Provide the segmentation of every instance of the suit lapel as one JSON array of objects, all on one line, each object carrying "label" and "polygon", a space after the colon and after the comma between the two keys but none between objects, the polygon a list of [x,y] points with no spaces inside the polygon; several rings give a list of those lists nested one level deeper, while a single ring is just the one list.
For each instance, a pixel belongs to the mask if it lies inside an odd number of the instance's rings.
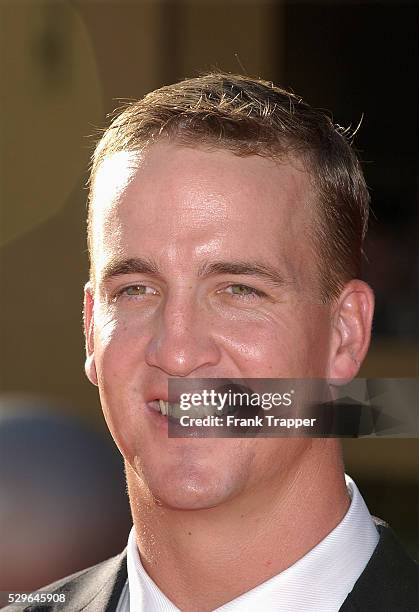
[{"label": "suit lapel", "polygon": [[115,612],[124,586],[127,579],[127,555],[126,551],[111,560],[111,563],[99,569],[96,575],[92,575],[91,580],[95,587],[90,593],[89,601],[85,597],[84,607],[76,608],[87,612],[96,612],[99,610],[106,612]]},{"label": "suit lapel", "polygon": [[77,577],[67,585],[67,588],[59,590],[66,593],[66,602],[65,606],[58,604],[51,608],[51,612],[57,612],[60,610],[74,610],[86,612],[115,612],[125,583],[127,579],[127,554],[125,549],[121,554],[102,563]]},{"label": "suit lapel", "polygon": [[408,555],[390,528],[381,523],[376,525],[381,537],[369,562],[342,606],[339,612],[376,612],[380,610],[411,612],[419,611],[419,569],[417,565]]}]

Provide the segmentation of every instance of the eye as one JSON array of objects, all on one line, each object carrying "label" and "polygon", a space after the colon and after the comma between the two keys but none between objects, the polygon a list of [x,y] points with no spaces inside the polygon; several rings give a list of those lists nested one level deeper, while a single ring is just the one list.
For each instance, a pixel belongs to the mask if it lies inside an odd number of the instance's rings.
[{"label": "eye", "polygon": [[232,284],[227,287],[224,291],[229,294],[234,296],[243,297],[263,297],[267,295],[265,293],[252,287],[248,286],[244,284]]},{"label": "eye", "polygon": [[135,284],[137,285],[132,285],[125,287],[118,291],[116,298],[117,299],[120,297],[136,298],[141,297],[154,295],[158,295],[157,290],[149,286],[141,284]]}]

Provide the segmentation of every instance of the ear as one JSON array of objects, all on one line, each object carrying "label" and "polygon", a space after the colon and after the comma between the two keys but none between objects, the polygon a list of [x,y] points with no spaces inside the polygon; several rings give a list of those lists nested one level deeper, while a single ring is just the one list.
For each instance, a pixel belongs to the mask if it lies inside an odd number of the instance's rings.
[{"label": "ear", "polygon": [[370,342],[372,321],[374,309],[374,295],[372,290],[364,281],[354,279],[345,285],[341,293],[334,309],[331,351],[329,363],[329,379],[340,379],[340,384],[345,384],[355,377],[366,355]]},{"label": "ear", "polygon": [[85,343],[86,352],[85,371],[87,377],[91,383],[97,386],[97,376],[94,355],[94,315],[93,317],[94,299],[90,282],[85,285],[84,292],[84,304],[83,317],[84,321]]}]

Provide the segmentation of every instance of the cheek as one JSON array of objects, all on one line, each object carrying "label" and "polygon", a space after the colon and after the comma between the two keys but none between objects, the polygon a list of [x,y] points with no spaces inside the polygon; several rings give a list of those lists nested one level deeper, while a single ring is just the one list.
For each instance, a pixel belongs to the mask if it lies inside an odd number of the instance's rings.
[{"label": "cheek", "polygon": [[330,325],[328,311],[322,306],[309,307],[302,305],[294,305],[294,307],[284,308],[279,314],[250,322],[236,321],[230,323],[227,329],[218,329],[218,338],[243,374],[249,377],[261,377],[272,378],[279,377],[290,378],[303,376],[320,377],[325,375],[329,352]]},{"label": "cheek", "polygon": [[249,377],[264,377],[268,378],[275,375],[274,371],[276,367],[281,361],[281,356],[288,353],[289,339],[280,331],[276,325],[255,323],[245,326],[235,325],[218,336],[220,344],[222,344],[225,351],[235,363],[241,373]]},{"label": "cheek", "polygon": [[129,319],[122,316],[116,309],[108,308],[102,308],[95,317],[95,360],[99,378],[103,386],[111,380],[115,380],[124,376],[125,370],[135,364],[141,363],[145,345],[148,341],[149,328],[139,320]]},{"label": "cheek", "polygon": [[331,325],[330,314],[327,307],[323,306],[313,306],[304,313],[300,328],[299,341],[304,350],[299,352],[299,357],[301,368],[307,377],[320,378],[326,377],[330,354],[331,338]]},{"label": "cheek", "polygon": [[101,312],[95,320],[95,360],[100,398],[105,419],[118,447],[124,453],[129,445],[129,439],[138,426],[138,416],[140,407],[141,389],[144,367],[144,347],[148,340],[141,325],[134,327],[112,312]]}]

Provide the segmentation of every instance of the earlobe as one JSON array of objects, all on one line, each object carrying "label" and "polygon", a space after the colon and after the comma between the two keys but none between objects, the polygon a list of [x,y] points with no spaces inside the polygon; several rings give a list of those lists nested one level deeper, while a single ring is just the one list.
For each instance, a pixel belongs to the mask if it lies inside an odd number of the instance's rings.
[{"label": "earlobe", "polygon": [[94,354],[94,317],[93,313],[94,301],[90,283],[86,283],[84,291],[84,304],[83,315],[85,339],[86,356],[85,365],[85,372],[87,377],[91,383],[97,386],[97,377]]},{"label": "earlobe", "polygon": [[372,321],[374,309],[374,297],[372,289],[363,281],[354,279],[345,286],[337,303],[334,315],[334,324],[331,349],[331,355],[329,365],[329,380],[339,380],[341,384],[347,383],[356,376],[365,357],[370,343]]}]

